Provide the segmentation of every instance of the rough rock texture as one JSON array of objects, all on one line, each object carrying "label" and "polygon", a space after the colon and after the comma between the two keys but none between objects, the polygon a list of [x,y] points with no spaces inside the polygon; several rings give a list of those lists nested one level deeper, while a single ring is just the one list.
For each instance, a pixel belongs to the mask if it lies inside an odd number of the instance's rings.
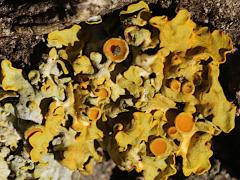
[{"label": "rough rock texture", "polygon": [[234,40],[235,44],[240,44],[240,1],[238,0],[206,0],[202,1],[198,0],[179,0],[178,8],[185,8],[192,12],[195,21],[207,24],[215,28],[221,29],[230,34]]}]

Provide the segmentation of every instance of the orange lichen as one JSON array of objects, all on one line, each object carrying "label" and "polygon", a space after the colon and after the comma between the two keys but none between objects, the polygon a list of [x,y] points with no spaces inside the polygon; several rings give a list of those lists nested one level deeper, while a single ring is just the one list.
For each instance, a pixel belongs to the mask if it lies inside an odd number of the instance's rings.
[{"label": "orange lichen", "polygon": [[195,90],[195,87],[193,83],[191,82],[186,82],[182,85],[182,89],[181,90],[183,94],[193,94]]},{"label": "orange lichen", "polygon": [[177,133],[177,130],[175,126],[172,126],[168,128],[167,131],[167,132],[169,136],[173,135]]},{"label": "orange lichen", "polygon": [[180,92],[181,88],[181,82],[180,81],[176,79],[172,79],[169,84],[170,89],[171,89],[176,92]]},{"label": "orange lichen", "polygon": [[175,122],[176,128],[182,132],[190,132],[192,129],[194,125],[193,116],[189,113],[183,112],[179,114],[178,114],[176,118],[175,117]]},{"label": "orange lichen", "polygon": [[124,39],[118,38],[112,38],[108,40],[107,40],[104,45],[103,47],[103,51],[106,57],[110,60],[117,63],[121,62],[127,58],[129,52],[129,48],[127,44]]},{"label": "orange lichen", "polygon": [[153,140],[150,144],[150,151],[156,156],[160,156],[164,154],[167,150],[167,145],[166,141],[162,138],[157,138]]},{"label": "orange lichen", "polygon": [[109,95],[108,90],[105,88],[99,88],[101,89],[96,89],[95,93],[96,97],[97,95],[98,97],[103,99],[108,97]]},{"label": "orange lichen", "polygon": [[88,116],[90,120],[96,121],[96,120],[100,119],[101,115],[101,110],[99,108],[95,107],[92,107],[88,109]]}]

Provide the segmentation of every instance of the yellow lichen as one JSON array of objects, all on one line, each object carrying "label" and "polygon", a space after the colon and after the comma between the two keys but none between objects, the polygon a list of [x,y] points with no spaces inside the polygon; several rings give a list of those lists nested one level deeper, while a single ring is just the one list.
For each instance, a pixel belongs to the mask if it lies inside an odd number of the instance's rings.
[{"label": "yellow lichen", "polygon": [[64,159],[60,162],[64,165],[70,169],[75,170],[77,169],[84,174],[91,174],[93,171],[93,167],[95,163],[96,162],[94,161],[99,162],[103,159],[102,158],[95,149],[94,145],[94,141],[95,139],[99,139],[103,137],[103,132],[98,129],[96,125],[96,121],[93,121],[89,126],[85,126],[85,127],[81,132],[80,136],[78,136],[72,145],[68,146],[65,152],[64,153]]},{"label": "yellow lichen", "polygon": [[77,34],[81,28],[79,25],[73,25],[70,29],[66,29],[59,31],[59,30],[52,32],[48,34],[48,46],[51,47],[61,48],[62,46],[66,46],[70,45],[73,46],[75,41],[79,41]]},{"label": "yellow lichen", "polygon": [[86,56],[81,56],[77,58],[73,63],[73,68],[76,74],[80,73],[87,74],[93,74],[94,70],[88,57]]},{"label": "yellow lichen", "polygon": [[231,131],[235,126],[235,122],[234,120],[236,109],[236,108],[232,103],[228,102],[225,96],[221,86],[218,80],[219,73],[219,69],[218,67],[213,65],[209,65],[209,74],[210,82],[212,83],[210,88],[208,92],[202,92],[200,95],[200,102],[203,107],[205,107],[202,112],[205,118],[206,117],[210,115],[214,115],[213,116],[212,122],[219,127],[222,131],[226,132],[226,133]]},{"label": "yellow lichen", "polygon": [[183,169],[184,175],[188,176],[192,173],[194,173],[200,175],[210,169],[211,165],[209,159],[213,154],[213,153],[210,148],[210,146],[211,146],[209,142],[212,137],[210,134],[202,134],[204,135],[195,134],[192,138],[189,146],[188,151],[186,155],[186,158],[183,159]]},{"label": "yellow lichen", "polygon": [[143,50],[146,50],[151,48],[155,48],[159,41],[157,40],[159,39],[152,40],[151,36],[151,32],[149,30],[145,29],[144,28],[140,29],[136,26],[130,26],[125,29],[124,34],[126,40],[129,45],[137,46],[141,46]]},{"label": "yellow lichen", "polygon": [[147,4],[143,1],[141,1],[135,4],[129,5],[126,11],[122,10],[120,13],[120,15],[125,14],[130,14],[143,9],[149,10],[149,8]]},{"label": "yellow lichen", "polygon": [[[57,106],[57,102],[54,102],[50,105],[48,114],[46,115],[46,119],[45,126],[40,127],[36,129],[36,127],[33,127],[28,130],[25,135],[25,136],[30,138],[29,139],[30,144],[33,148],[30,153],[31,159],[34,162],[41,162],[42,160],[43,155],[47,153],[49,149],[47,149],[51,140],[52,140],[54,136],[58,135],[62,122],[63,124],[65,112],[64,114],[64,108],[60,106]],[[33,131],[35,132],[33,135],[29,134],[29,133]],[[30,137],[28,136],[31,135]]]},{"label": "yellow lichen", "polygon": [[3,89],[7,91],[9,90],[16,91],[22,91],[26,88],[29,88],[29,92],[32,89],[28,83],[22,76],[22,71],[23,70],[14,68],[9,60],[3,60],[1,63],[1,68],[3,77],[2,84]]},{"label": "yellow lichen", "polygon": [[[233,46],[230,37],[224,34],[221,31],[217,30],[211,33],[209,32],[208,28],[204,27],[199,29],[191,19],[190,13],[186,10],[180,10],[175,18],[170,21],[168,19],[166,16],[158,16],[154,17],[150,20],[150,24],[160,30],[160,47],[166,48],[175,53],[180,52],[184,54],[190,49],[199,48],[200,50],[199,55],[203,56],[207,56],[213,58],[213,61],[217,63],[221,63],[225,62],[226,56],[225,58],[226,53],[232,52]],[[182,43],[175,43],[180,42]],[[220,51],[223,50],[223,52]]]},{"label": "yellow lichen", "polygon": [[[63,156],[59,163],[72,171],[77,170],[84,174],[92,174],[95,163],[103,160],[98,147],[103,148],[120,168],[129,171],[134,169],[138,172],[142,172],[146,180],[165,179],[176,173],[175,157],[180,156],[183,161],[183,172],[187,177],[191,174],[202,174],[211,168],[209,159],[212,155],[210,139],[223,131],[227,133],[233,129],[235,125],[234,119],[236,107],[226,99],[222,88],[219,82],[219,64],[226,62],[226,54],[233,51],[233,45],[230,37],[218,30],[211,32],[208,28],[197,26],[191,19],[190,13],[186,10],[180,10],[174,19],[169,20],[166,16],[153,16],[149,7],[144,1],[129,6],[126,11],[120,11],[120,17],[125,31],[120,34],[125,35],[117,38],[101,39],[100,45],[94,41],[94,52],[89,52],[92,48],[78,32],[82,27],[75,25],[68,29],[53,32],[48,35],[48,46],[53,48],[49,50],[48,58],[37,68],[25,74],[21,69],[14,68],[9,60],[1,61],[1,78],[0,101],[18,97],[15,109],[11,108],[11,115],[38,123],[32,126],[25,131],[24,135],[31,145],[30,154],[31,161],[38,163],[35,176],[40,177],[39,172],[50,164],[45,158],[56,154],[59,149]],[[5,110],[0,116],[6,116]],[[49,152],[49,147],[53,152]]]}]

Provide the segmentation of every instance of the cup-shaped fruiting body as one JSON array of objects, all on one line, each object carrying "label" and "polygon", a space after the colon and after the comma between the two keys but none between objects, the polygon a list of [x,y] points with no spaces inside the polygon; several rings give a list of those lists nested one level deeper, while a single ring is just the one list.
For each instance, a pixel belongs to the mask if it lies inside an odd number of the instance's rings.
[{"label": "cup-shaped fruiting body", "polygon": [[183,94],[193,94],[195,90],[195,87],[193,83],[189,81],[184,83],[183,82],[182,89],[181,90]]},{"label": "cup-shaped fruiting body", "polygon": [[129,52],[129,48],[125,40],[124,40],[120,38],[112,38],[108,40],[107,40],[104,45],[103,47],[103,51],[105,55],[107,58],[108,59],[114,62],[119,63],[123,61],[127,58]]},{"label": "cup-shaped fruiting body", "polygon": [[88,118],[91,120],[95,121],[99,119],[100,119],[101,115],[101,110],[97,107],[91,107],[90,109],[89,107],[87,114],[88,114]]},{"label": "cup-shaped fruiting body", "polygon": [[104,99],[108,97],[109,95],[109,93],[107,89],[103,87],[101,88],[99,88],[95,90],[95,95],[101,99]]},{"label": "cup-shaped fruiting body", "polygon": [[168,146],[166,141],[162,138],[157,138],[155,139],[151,142],[149,147],[151,152],[156,156],[161,156],[165,154],[167,150],[167,146]]},{"label": "cup-shaped fruiting body", "polygon": [[177,132],[177,130],[175,126],[172,126],[167,129],[167,134],[170,136],[172,136],[176,134]]},{"label": "cup-shaped fruiting body", "polygon": [[179,114],[178,114],[175,119],[175,125],[178,131],[186,133],[191,131],[192,130],[194,126],[194,122],[192,114],[184,112],[183,112]]},{"label": "cup-shaped fruiting body", "polygon": [[181,82],[180,81],[176,79],[172,79],[169,84],[170,89],[176,92],[180,92],[181,88]]}]

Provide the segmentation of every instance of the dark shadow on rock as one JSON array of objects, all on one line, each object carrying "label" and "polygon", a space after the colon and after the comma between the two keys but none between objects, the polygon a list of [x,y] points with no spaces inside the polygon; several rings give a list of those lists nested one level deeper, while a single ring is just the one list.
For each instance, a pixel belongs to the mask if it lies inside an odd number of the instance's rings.
[{"label": "dark shadow on rock", "polygon": [[[233,54],[229,54],[227,57],[227,62],[221,65],[220,66],[220,74],[219,78],[221,85],[228,100],[232,101],[236,100],[236,91],[240,90],[240,50],[236,50]],[[240,49],[240,46],[236,48]]]},{"label": "dark shadow on rock", "polygon": [[48,55],[49,48],[47,47],[46,42],[41,41],[41,42],[38,43],[33,49],[33,51],[30,56],[30,60],[29,64],[31,69],[38,69],[38,67],[42,61],[42,59],[46,59]]},{"label": "dark shadow on rock", "polygon": [[240,147],[240,118],[236,118],[236,126],[234,130],[230,133],[229,134],[225,134],[223,133],[218,136],[213,138],[212,148],[214,153],[214,154],[213,158],[218,159],[219,159],[222,165],[222,167],[226,169],[230,175],[237,178],[238,179],[240,179],[240,173],[239,169],[240,165]]},{"label": "dark shadow on rock", "polygon": [[134,180],[138,178],[136,177],[141,177],[141,174],[140,174],[135,171],[128,172],[126,171],[122,171],[117,167],[115,167],[112,172],[112,176],[111,176],[110,180]]},{"label": "dark shadow on rock", "polygon": [[[214,137],[213,140],[212,146],[213,146],[214,157],[213,158],[219,159],[222,165],[230,174],[230,175],[240,179],[240,170],[239,172],[240,163],[240,117],[236,117],[236,124],[235,129],[228,134],[223,133],[218,136]],[[240,51],[238,50],[232,54],[228,55],[228,58],[226,63],[220,66],[220,75],[219,79],[222,86],[225,94],[228,100],[233,102],[234,104],[238,105],[236,97],[236,92],[240,90]]]}]

